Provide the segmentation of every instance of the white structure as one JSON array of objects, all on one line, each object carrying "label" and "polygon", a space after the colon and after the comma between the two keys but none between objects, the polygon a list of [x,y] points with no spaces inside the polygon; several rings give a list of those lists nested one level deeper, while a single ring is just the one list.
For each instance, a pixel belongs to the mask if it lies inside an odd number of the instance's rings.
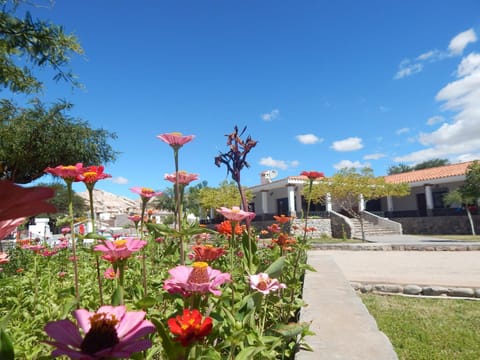
[{"label": "white structure", "polygon": [[49,219],[47,218],[35,218],[35,224],[33,225],[29,225],[28,228],[29,233],[32,238],[39,238],[42,240],[44,240],[51,237],[51,233],[49,223]]}]

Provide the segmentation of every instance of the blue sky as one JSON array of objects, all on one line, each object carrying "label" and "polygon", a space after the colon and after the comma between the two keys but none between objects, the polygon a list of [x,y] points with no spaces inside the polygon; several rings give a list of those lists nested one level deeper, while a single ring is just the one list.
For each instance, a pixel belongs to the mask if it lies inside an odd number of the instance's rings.
[{"label": "blue sky", "polygon": [[371,167],[376,175],[385,175],[388,168],[401,162],[409,165],[435,158],[447,158],[453,163],[480,158],[480,4],[478,0],[286,1],[273,0],[187,1],[75,1],[57,0],[53,7],[30,9],[34,16],[63,25],[67,33],[75,33],[86,54],[72,58],[71,67],[85,89],[72,89],[68,84],[47,82],[41,97],[47,103],[62,97],[75,105],[69,115],[88,121],[92,128],[103,128],[116,133],[119,138],[110,144],[121,153],[115,163],[106,165],[106,172],[113,176],[112,180],[99,182],[97,187],[120,195],[136,198],[129,187],[144,186],[160,190],[170,186],[163,175],[174,171],[173,153],[169,146],[155,137],[160,134],[177,131],[196,138],[180,150],[180,169],[197,174],[212,187],[226,179],[226,168],[214,166],[214,156],[227,150],[225,137],[236,125],[259,142],[247,157],[251,167],[242,171],[242,184],[250,187],[259,183],[261,170],[277,169],[279,178],[296,175],[305,170],[323,171],[328,177],[342,167]]}]

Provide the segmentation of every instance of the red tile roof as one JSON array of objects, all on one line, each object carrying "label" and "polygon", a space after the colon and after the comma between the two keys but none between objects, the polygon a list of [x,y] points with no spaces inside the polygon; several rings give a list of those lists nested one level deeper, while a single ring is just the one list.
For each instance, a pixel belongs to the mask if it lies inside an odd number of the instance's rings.
[{"label": "red tile roof", "polygon": [[465,175],[468,167],[474,161],[467,162],[447,165],[438,167],[419,170],[385,176],[385,181],[388,183],[409,183],[425,181],[449,177]]}]

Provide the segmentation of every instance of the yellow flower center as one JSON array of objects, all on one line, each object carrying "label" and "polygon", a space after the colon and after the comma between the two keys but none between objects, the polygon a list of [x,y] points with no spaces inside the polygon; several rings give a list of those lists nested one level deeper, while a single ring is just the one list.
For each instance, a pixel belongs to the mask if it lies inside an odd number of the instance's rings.
[{"label": "yellow flower center", "polygon": [[112,314],[100,313],[96,313],[89,318],[91,328],[85,336],[80,347],[83,353],[92,355],[102,350],[110,348],[119,343],[118,335],[115,327],[120,321]]},{"label": "yellow flower center", "polygon": [[76,170],[76,166],[72,165],[66,165],[68,166],[63,166],[63,169],[66,170]]},{"label": "yellow flower center", "polygon": [[208,263],[204,262],[194,262],[192,265],[192,271],[189,276],[188,281],[188,282],[197,284],[208,283],[210,279],[209,280],[208,269]]},{"label": "yellow flower center", "polygon": [[171,132],[170,135],[177,136],[182,136],[184,135],[180,132]]},{"label": "yellow flower center", "polygon": [[142,194],[150,194],[154,193],[154,190],[153,189],[144,187],[144,188],[141,189]]},{"label": "yellow flower center", "polygon": [[114,245],[117,249],[120,248],[125,247],[125,245],[127,242],[127,240],[123,239],[118,239],[113,241]]},{"label": "yellow flower center", "polygon": [[83,173],[85,183],[86,182],[92,182],[96,180],[98,174],[97,173],[92,171],[88,171],[88,172]]}]

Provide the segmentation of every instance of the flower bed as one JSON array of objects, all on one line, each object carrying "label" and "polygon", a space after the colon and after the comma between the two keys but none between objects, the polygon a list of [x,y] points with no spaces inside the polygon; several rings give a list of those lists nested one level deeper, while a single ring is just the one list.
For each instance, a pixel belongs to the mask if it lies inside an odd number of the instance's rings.
[{"label": "flower bed", "polygon": [[[174,183],[177,197],[176,227],[148,222],[145,212],[148,201],[162,193],[139,187],[131,188],[142,200],[142,214],[134,223],[138,232],[136,237],[116,236],[112,241],[90,232],[83,237],[66,230],[63,239],[52,247],[27,240],[20,241],[16,247],[1,255],[0,287],[2,291],[0,301],[0,359],[47,359],[52,357],[86,359],[128,358],[139,359],[293,359],[299,347],[309,347],[304,341],[309,325],[297,322],[297,316],[302,305],[302,278],[307,269],[306,252],[309,247],[306,234],[307,220],[303,237],[293,238],[286,230],[291,219],[285,216],[276,217],[277,223],[264,230],[271,233],[272,242],[258,243],[259,236],[249,224],[255,214],[236,207],[216,209],[226,220],[214,231],[201,226],[182,223],[182,202],[184,187],[197,178],[178,171],[178,150],[194,138],[177,134],[165,134],[158,137],[174,149],[175,172],[169,179]],[[87,167],[77,164],[46,169],[51,173],[64,179],[70,192],[72,181],[84,181],[91,195],[96,181],[109,177],[101,167]],[[83,238],[95,239],[91,246],[82,245]],[[222,157],[218,163],[227,163],[227,157]],[[249,137],[244,144],[254,145]],[[91,204],[92,223],[94,211]]]}]

